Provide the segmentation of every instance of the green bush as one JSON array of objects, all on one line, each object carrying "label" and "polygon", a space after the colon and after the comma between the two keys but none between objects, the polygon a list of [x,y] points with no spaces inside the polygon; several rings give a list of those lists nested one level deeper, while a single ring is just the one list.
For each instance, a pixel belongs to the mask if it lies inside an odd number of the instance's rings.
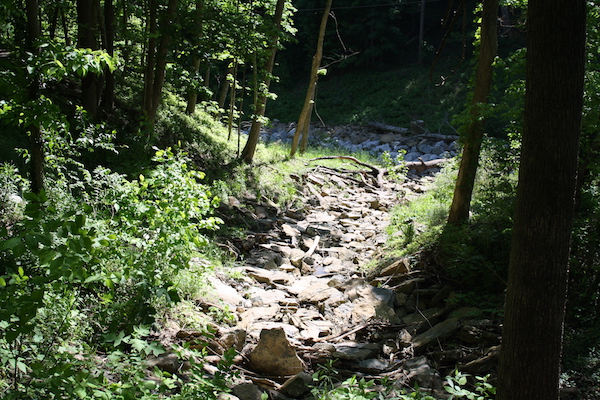
[{"label": "green bush", "polygon": [[[104,168],[97,168],[92,174],[80,168],[78,174],[48,171],[49,193],[25,194],[27,202],[23,210],[18,212],[4,206],[0,242],[0,356],[4,367],[0,369],[0,379],[7,387],[7,393],[16,393],[14,398],[37,391],[39,396],[61,398],[61,390],[79,397],[78,387],[91,380],[96,385],[103,385],[90,370],[92,364],[79,361],[95,350],[101,333],[120,332],[130,336],[139,323],[152,323],[156,304],[168,304],[179,300],[179,293],[174,283],[177,273],[188,268],[192,258],[208,245],[204,233],[216,228],[220,221],[209,214],[219,201],[211,195],[208,187],[200,183],[203,174],[191,168],[185,155],[176,155],[170,150],[158,150],[153,160],[154,165],[136,180],[129,180]],[[14,186],[8,192],[17,190],[21,180],[13,179]],[[6,180],[11,169],[5,169],[2,179]],[[71,181],[78,189],[73,191]]]}]

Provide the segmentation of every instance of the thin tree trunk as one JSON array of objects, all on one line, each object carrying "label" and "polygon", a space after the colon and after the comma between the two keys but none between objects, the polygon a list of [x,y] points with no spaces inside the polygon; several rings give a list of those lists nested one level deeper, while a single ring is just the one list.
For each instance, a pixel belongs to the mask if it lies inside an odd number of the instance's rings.
[{"label": "thin tree trunk", "polygon": [[[32,192],[38,194],[43,190],[44,186],[43,172],[44,166],[44,146],[42,133],[38,124],[32,123],[26,129],[28,133],[30,141],[30,179]],[[26,0],[25,4],[26,10],[28,35],[27,40],[27,44],[28,50],[34,54],[39,54],[39,48],[37,42],[41,35],[41,30],[39,18],[39,6],[37,0]],[[28,90],[28,96],[30,101],[37,101],[39,97],[39,77],[34,75],[30,83]]]},{"label": "thin tree trunk", "polygon": [[464,144],[461,161],[448,220],[452,224],[460,224],[468,221],[471,200],[484,132],[484,121],[481,115],[481,104],[487,104],[493,77],[493,63],[497,50],[497,23],[499,0],[484,0],[481,27],[481,40],[472,107],[470,111],[471,117],[470,124],[464,137]]},{"label": "thin tree trunk", "polygon": [[237,59],[234,62],[232,78],[232,82],[230,84],[230,96],[229,109],[228,116],[229,114],[228,123],[228,136],[227,140],[230,140],[232,132],[233,126],[233,116],[235,108],[236,95],[237,77],[238,62]]},{"label": "thin tree trunk", "polygon": [[51,15],[49,23],[48,32],[49,37],[53,40],[55,37],[56,29],[58,22],[58,18],[60,14],[60,4],[56,4],[54,8]]},{"label": "thin tree trunk", "polygon": [[[114,7],[113,0],[105,0],[104,7],[105,38],[105,48],[108,54],[114,56],[115,19],[114,16]],[[114,109],[114,95],[115,81],[113,73],[111,72],[109,68],[105,68],[104,74],[105,76],[105,87],[103,101],[103,105],[106,110],[111,111]]]},{"label": "thin tree trunk", "polygon": [[165,17],[161,21],[161,32],[159,45],[157,50],[153,84],[152,93],[152,107],[149,114],[149,119],[152,124],[154,123],[162,92],[162,88],[164,84],[167,55],[169,49],[171,37],[170,33],[171,27],[176,15],[178,2],[177,0],[169,0]]},{"label": "thin tree trunk", "polygon": [[332,4],[332,0],[327,0],[325,8],[322,17],[319,32],[316,52],[312,60],[311,73],[305,101],[297,123],[296,130],[293,138],[290,156],[293,157],[298,149],[298,143],[301,135],[302,137],[302,143],[300,147],[301,154],[306,150],[308,139],[309,128],[311,116],[314,104],[314,99],[318,77],[318,73],[322,57],[322,50],[325,32],[330,10]]},{"label": "thin tree trunk", "polygon": [[[95,0],[77,0],[78,36],[78,43],[79,47],[95,50],[98,48],[96,38],[97,28],[97,17],[96,13]],[[81,100],[83,109],[87,111],[88,115],[93,119],[96,119],[98,104],[97,74],[89,73],[83,77],[81,86],[82,90]]]},{"label": "thin tree trunk", "polygon": [[64,8],[61,8],[61,19],[64,36],[65,45],[67,46],[71,46],[71,38],[69,34],[69,29],[66,14]]},{"label": "thin tree trunk", "polygon": [[[194,49],[192,50],[194,54],[193,53],[192,69],[195,75],[197,75],[199,71],[201,60],[200,50],[198,42],[202,35],[202,12],[204,4],[204,0],[196,0],[195,21],[196,28],[198,33],[197,38],[197,42]],[[197,100],[198,94],[198,90],[194,88],[188,91],[186,111],[187,114],[191,114],[195,111]]]},{"label": "thin tree trunk", "polygon": [[497,400],[559,400],[559,379],[571,233],[572,226],[582,108],[583,82],[585,62],[585,32],[586,2],[582,0],[529,0],[528,7],[527,33],[525,119],[514,222],[502,346],[499,369]]},{"label": "thin tree trunk", "polygon": [[234,67],[233,66],[233,61],[231,61],[230,68],[229,66],[226,74],[226,78],[223,81],[221,88],[219,97],[218,102],[219,107],[222,109],[224,108],[227,97],[228,91],[229,93],[229,81],[228,76],[233,74]]},{"label": "thin tree trunk", "polygon": [[144,79],[143,106],[146,118],[149,119],[152,111],[152,92],[154,85],[154,72],[156,60],[156,37],[158,28],[157,23],[157,0],[148,0],[147,34],[148,39],[147,42],[146,61]]},{"label": "thin tree trunk", "polygon": [[[260,135],[260,130],[262,126],[261,120],[265,113],[267,100],[267,93],[262,93],[261,92],[255,102],[256,107],[249,136],[241,156],[246,163],[252,162],[253,158]],[[265,84],[265,90],[268,92],[271,81],[271,75],[274,67],[277,50],[284,7],[285,5],[285,0],[278,0],[276,6],[274,18],[275,32],[271,39],[270,55],[264,67],[264,72],[266,73]]]}]

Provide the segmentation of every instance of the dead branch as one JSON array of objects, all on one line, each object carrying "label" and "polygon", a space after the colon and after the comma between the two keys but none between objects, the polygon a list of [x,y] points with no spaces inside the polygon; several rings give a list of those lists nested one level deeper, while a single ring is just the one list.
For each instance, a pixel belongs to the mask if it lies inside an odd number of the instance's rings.
[{"label": "dead branch", "polygon": [[348,156],[339,156],[328,156],[320,157],[309,160],[310,161],[314,161],[328,159],[342,159],[351,161],[362,166],[370,169],[372,175],[376,177],[376,182],[379,187],[383,186],[383,176],[387,169],[382,168],[363,162],[359,160],[354,157]]}]

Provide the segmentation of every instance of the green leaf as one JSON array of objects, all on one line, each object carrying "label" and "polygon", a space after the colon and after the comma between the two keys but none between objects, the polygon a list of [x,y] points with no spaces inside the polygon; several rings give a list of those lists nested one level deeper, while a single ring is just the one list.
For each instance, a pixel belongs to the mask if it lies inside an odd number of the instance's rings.
[{"label": "green leaf", "polygon": [[11,249],[23,243],[22,242],[20,237],[15,237],[9,239],[5,241],[0,244],[0,251],[3,251]]},{"label": "green leaf", "polygon": [[85,279],[84,282],[85,283],[95,282],[100,281],[104,279],[104,276],[100,274],[97,274],[90,276]]},{"label": "green leaf", "polygon": [[85,226],[86,219],[85,215],[80,214],[76,216],[75,221],[76,224],[78,228],[83,228],[81,227]]}]

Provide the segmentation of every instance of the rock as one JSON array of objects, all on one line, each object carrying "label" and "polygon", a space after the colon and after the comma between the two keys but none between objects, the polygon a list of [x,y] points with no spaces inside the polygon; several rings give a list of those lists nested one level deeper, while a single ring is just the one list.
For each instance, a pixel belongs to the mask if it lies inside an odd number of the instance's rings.
[{"label": "rock", "polygon": [[289,297],[288,293],[282,290],[274,289],[270,289],[266,290],[259,287],[252,287],[247,291],[247,296],[251,301],[253,306],[267,306],[281,303],[286,301]]},{"label": "rock", "polygon": [[262,392],[258,386],[251,383],[242,383],[233,387],[232,391],[235,396],[240,400],[262,400]]},{"label": "rock", "polygon": [[335,344],[335,352],[331,355],[336,358],[347,360],[356,361],[363,360],[376,357],[379,352],[379,345],[372,343],[345,342],[340,344]]},{"label": "rock", "polygon": [[494,346],[489,349],[483,357],[477,359],[467,363],[463,365],[458,366],[459,370],[463,372],[481,376],[487,373],[498,365],[498,358],[500,350],[500,346]]},{"label": "rock", "polygon": [[397,260],[388,265],[383,268],[379,274],[380,276],[384,276],[404,274],[410,272],[410,265],[408,259],[403,258],[398,260]]},{"label": "rock", "polygon": [[284,395],[293,398],[299,398],[310,391],[310,386],[314,383],[311,375],[305,372],[301,372],[290,378],[280,387],[279,391]]},{"label": "rock", "polygon": [[279,312],[280,308],[278,305],[269,305],[271,306],[259,307],[253,307],[243,312],[240,316],[240,320],[239,326],[243,329],[248,329],[249,325],[255,322],[260,320],[265,321],[274,319]]},{"label": "rock", "polygon": [[371,359],[359,360],[358,366],[361,370],[368,373],[377,374],[385,371],[389,366],[389,361],[373,358]]},{"label": "rock", "polygon": [[413,340],[413,345],[416,350],[421,350],[427,348],[431,344],[438,341],[442,341],[457,332],[460,328],[460,323],[458,318],[450,318],[434,326],[425,332],[417,336]]},{"label": "rock", "polygon": [[260,339],[257,346],[249,355],[249,359],[254,368],[261,373],[271,376],[286,376],[298,374],[303,371],[303,363],[298,357],[295,351],[288,342],[286,335],[283,329],[263,329],[260,335]]},{"label": "rock", "polygon": [[298,300],[301,302],[316,303],[323,302],[330,299],[335,302],[344,301],[345,297],[340,291],[332,287],[328,286],[327,281],[319,281],[319,282],[305,289],[300,293],[298,295]]},{"label": "rock", "polygon": [[430,366],[426,356],[422,356],[414,358],[408,360],[404,363],[403,368],[407,373],[403,383],[408,386],[413,387],[415,382],[420,387],[424,388],[441,387],[440,377],[436,370]]},{"label": "rock", "polygon": [[364,286],[349,290],[348,297],[356,299],[352,303],[351,319],[356,323],[361,323],[378,318],[394,323],[399,323],[400,321],[393,308],[396,298],[395,294],[392,290],[381,288],[375,288],[371,286]]},{"label": "rock", "polygon": [[226,393],[220,393],[217,398],[217,400],[240,400],[240,398],[232,394]]},{"label": "rock", "polygon": [[190,368],[190,363],[181,361],[177,355],[173,353],[164,353],[154,358],[147,360],[148,368],[152,369],[157,368],[163,371],[167,372],[171,374],[180,374],[181,372]]},{"label": "rock", "polygon": [[236,329],[226,332],[221,335],[219,340],[223,347],[227,349],[231,348],[235,348],[237,352],[241,352],[245,344],[246,338],[246,331],[242,329]]},{"label": "rock", "polygon": [[284,284],[294,280],[293,276],[285,272],[277,270],[273,270],[258,268],[247,267],[246,269],[249,277],[250,277],[261,283],[265,283],[271,285],[276,283]]},{"label": "rock", "polygon": [[238,292],[237,290],[221,281],[220,279],[214,276],[209,276],[207,279],[210,284],[214,289],[214,296],[218,297],[218,298],[231,306],[235,307],[239,305],[244,304],[245,300]]}]

